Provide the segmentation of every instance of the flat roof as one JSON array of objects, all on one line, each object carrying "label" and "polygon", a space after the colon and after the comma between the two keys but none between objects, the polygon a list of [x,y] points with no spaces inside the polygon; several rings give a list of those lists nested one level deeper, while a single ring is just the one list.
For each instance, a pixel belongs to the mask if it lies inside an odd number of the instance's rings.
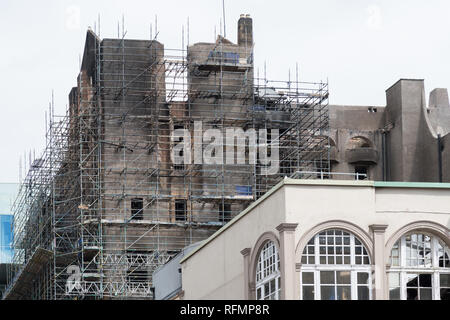
[{"label": "flat roof", "polygon": [[420,79],[408,78],[401,78],[398,80],[388,88],[384,91],[387,91],[393,87],[398,83],[402,81],[417,81],[421,82],[420,81],[424,82],[424,79]]},{"label": "flat roof", "polygon": [[300,185],[323,186],[335,186],[358,187],[387,188],[407,188],[430,189],[450,189],[450,183],[440,183],[418,182],[388,182],[380,181],[362,180],[358,181],[354,180],[331,180],[309,179],[294,179],[286,177],[260,198],[254,202],[231,220],[231,221],[221,228],[208,238],[205,240],[196,248],[179,261],[181,265],[183,263],[217,237],[247,214],[254,208],[264,201],[274,193],[286,185]]}]

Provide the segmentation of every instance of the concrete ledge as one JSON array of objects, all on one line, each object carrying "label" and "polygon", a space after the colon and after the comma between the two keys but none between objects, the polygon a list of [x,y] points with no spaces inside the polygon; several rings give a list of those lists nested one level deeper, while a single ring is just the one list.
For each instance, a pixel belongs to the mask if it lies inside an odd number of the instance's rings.
[{"label": "concrete ledge", "polygon": [[378,160],[378,151],[373,148],[357,148],[355,149],[351,149],[346,151],[346,158],[348,163],[374,164],[376,164]]},{"label": "concrete ledge", "polygon": [[438,189],[450,189],[450,183],[443,183],[421,182],[393,182],[375,181],[373,185],[377,188],[421,188],[425,189],[429,188]]}]

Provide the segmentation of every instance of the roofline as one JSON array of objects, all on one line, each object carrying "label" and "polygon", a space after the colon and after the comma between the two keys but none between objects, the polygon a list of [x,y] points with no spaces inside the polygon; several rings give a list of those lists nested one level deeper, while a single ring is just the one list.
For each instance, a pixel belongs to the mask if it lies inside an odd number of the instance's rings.
[{"label": "roofline", "polygon": [[386,92],[390,89],[392,88],[398,83],[402,81],[417,81],[421,82],[420,81],[424,82],[426,80],[422,79],[406,78],[401,78],[398,80],[388,88],[385,90]]},{"label": "roofline", "polygon": [[450,183],[445,183],[423,182],[393,182],[375,181],[373,185],[377,188],[411,188],[432,189],[450,189]]},{"label": "roofline", "polygon": [[388,188],[409,188],[432,189],[450,189],[450,183],[411,182],[388,182],[380,181],[362,180],[358,181],[352,180],[330,180],[308,179],[294,179],[286,177],[260,198],[254,202],[229,222],[201,243],[198,247],[193,250],[182,259],[180,260],[180,264],[185,262],[204,247],[246,215],[257,206],[260,204],[285,185],[301,185],[324,186],[334,186],[357,187]]}]

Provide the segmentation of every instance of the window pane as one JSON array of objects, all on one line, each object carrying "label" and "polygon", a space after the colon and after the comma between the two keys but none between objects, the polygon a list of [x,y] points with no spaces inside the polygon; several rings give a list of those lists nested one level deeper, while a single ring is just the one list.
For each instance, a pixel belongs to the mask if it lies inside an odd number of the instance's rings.
[{"label": "window pane", "polygon": [[[443,255],[439,257],[439,267],[444,267],[448,268],[450,265],[450,259],[449,261],[448,256],[446,253],[445,256]],[[442,254],[441,252],[440,254]]]},{"label": "window pane", "polygon": [[369,300],[369,288],[366,286],[358,286],[358,300]]},{"label": "window pane", "polygon": [[312,272],[303,272],[302,275],[302,283],[305,284],[314,284],[314,273]]},{"label": "window pane", "polygon": [[418,275],[414,274],[407,274],[407,287],[418,287]]},{"label": "window pane", "polygon": [[314,287],[312,286],[303,286],[303,300],[314,300]]},{"label": "window pane", "polygon": [[336,272],[337,276],[337,283],[340,284],[350,284],[350,271],[338,271]]},{"label": "window pane", "polygon": [[430,288],[422,289],[424,288],[420,289],[420,300],[432,300],[432,289]]},{"label": "window pane", "polygon": [[369,274],[364,272],[358,272],[357,275],[357,283],[360,284],[368,284],[369,276]]},{"label": "window pane", "polygon": [[351,287],[349,286],[338,286],[337,289],[337,300],[351,300]]},{"label": "window pane", "polygon": [[400,285],[400,274],[398,273],[389,273],[389,286],[392,287],[399,287]]},{"label": "window pane", "polygon": [[320,283],[323,284],[334,284],[335,282],[335,275],[334,271],[321,271],[320,274]]},{"label": "window pane", "polygon": [[442,287],[446,287],[450,288],[450,274],[440,274],[440,286]]},{"label": "window pane", "polygon": [[418,289],[414,288],[408,288],[407,291],[407,300],[418,300]]},{"label": "window pane", "polygon": [[276,287],[275,286],[275,279],[271,280],[270,283],[271,291],[274,292]]},{"label": "window pane", "polygon": [[431,278],[432,278],[431,274],[420,274],[419,277],[419,286],[422,287],[431,288],[432,286]]},{"label": "window pane", "polygon": [[335,287],[333,286],[322,286],[321,289],[321,300],[336,300],[335,295]]},{"label": "window pane", "polygon": [[440,292],[440,296],[441,300],[450,300],[450,289],[441,289]]},{"label": "window pane", "polygon": [[400,288],[391,288],[389,291],[389,299],[392,300],[400,300]]}]

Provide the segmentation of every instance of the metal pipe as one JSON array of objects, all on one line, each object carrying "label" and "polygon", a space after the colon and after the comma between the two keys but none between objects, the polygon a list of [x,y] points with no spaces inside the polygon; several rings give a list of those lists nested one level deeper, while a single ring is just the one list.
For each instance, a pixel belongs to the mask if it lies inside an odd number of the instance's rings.
[{"label": "metal pipe", "polygon": [[442,162],[442,139],[440,134],[438,134],[437,144],[438,148],[438,174],[439,182],[443,182]]},{"label": "metal pipe", "polygon": [[387,181],[387,158],[386,139],[386,134],[387,134],[385,130],[383,130],[382,133],[382,165],[383,177],[383,181]]}]

